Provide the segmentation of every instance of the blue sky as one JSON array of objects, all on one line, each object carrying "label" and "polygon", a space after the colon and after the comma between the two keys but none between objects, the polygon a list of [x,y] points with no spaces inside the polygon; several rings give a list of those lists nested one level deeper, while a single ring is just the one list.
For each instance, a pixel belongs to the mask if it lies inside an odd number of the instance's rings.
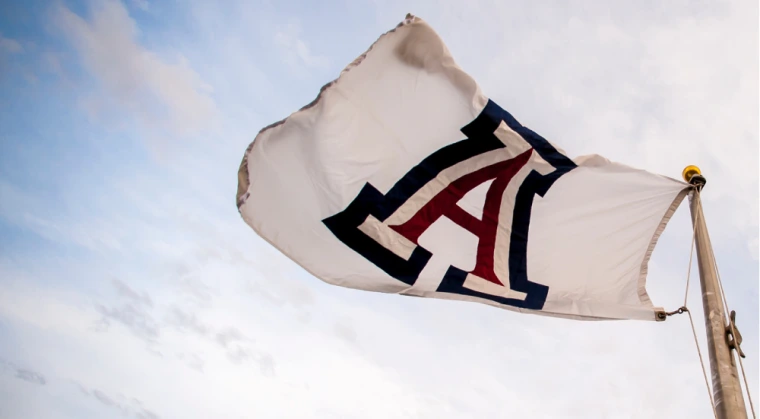
[{"label": "blue sky", "polygon": [[[679,316],[662,323],[630,322],[586,323],[517,314],[474,304],[406,298],[331,287],[310,276],[255,236],[240,218],[234,204],[238,167],[244,151],[259,129],[312,101],[319,89],[409,11],[427,20],[446,42],[460,66],[478,81],[483,91],[527,125],[575,156],[592,153],[676,178],[687,164],[699,164],[708,178],[704,206],[730,306],[738,312],[753,399],[758,398],[758,9],[753,1],[592,2],[525,4],[480,0],[459,4],[433,1],[220,2],[106,1],[6,2],[0,20],[0,342],[0,417],[58,418],[355,417],[520,417],[712,417],[687,317]],[[651,261],[648,288],[655,304],[673,310],[682,305],[691,234],[687,206],[683,204],[666,230]],[[703,339],[701,303],[694,275],[688,304]]]}]

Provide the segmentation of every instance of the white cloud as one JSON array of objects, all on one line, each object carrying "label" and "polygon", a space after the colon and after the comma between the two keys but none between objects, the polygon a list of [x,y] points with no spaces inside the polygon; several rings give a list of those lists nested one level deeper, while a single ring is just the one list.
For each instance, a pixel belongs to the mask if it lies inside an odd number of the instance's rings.
[{"label": "white cloud", "polygon": [[327,68],[329,64],[328,58],[322,56],[313,54],[310,48],[302,36],[302,32],[301,25],[295,21],[284,25],[280,25],[274,35],[274,39],[275,43],[279,48],[285,62],[292,70],[298,74],[302,74],[306,71],[311,70],[323,70]]},{"label": "white cloud", "polygon": [[90,99],[96,108],[112,105],[117,106],[117,112],[128,111],[135,115],[151,129],[169,129],[172,134],[189,134],[203,128],[215,117],[216,105],[210,94],[212,90],[190,66],[185,57],[176,55],[169,59],[140,45],[138,28],[121,1],[109,0],[93,6],[89,21],[63,6],[57,9],[57,21],[67,38],[78,52],[86,69],[99,81],[103,89]]},{"label": "white cloud", "polygon": [[139,9],[143,11],[148,11],[150,7],[150,3],[146,0],[132,0],[132,3]]},{"label": "white cloud", "polygon": [[750,255],[757,261],[760,257],[759,253],[760,251],[760,247],[758,237],[754,237],[756,238],[750,240],[748,244]]}]

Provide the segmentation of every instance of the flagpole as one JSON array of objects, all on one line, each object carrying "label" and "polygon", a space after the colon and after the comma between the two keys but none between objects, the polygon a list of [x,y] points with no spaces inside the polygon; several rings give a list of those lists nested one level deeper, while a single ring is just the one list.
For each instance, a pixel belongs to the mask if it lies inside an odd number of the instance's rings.
[{"label": "flagpole", "polygon": [[683,178],[697,189],[691,193],[690,206],[692,220],[695,231],[695,240],[699,270],[703,304],[712,380],[712,392],[715,409],[718,419],[746,419],[747,415],[735,360],[728,339],[731,328],[726,322],[726,314],[719,286],[713,252],[698,192],[704,187],[706,181],[697,167],[689,166],[683,172]]}]

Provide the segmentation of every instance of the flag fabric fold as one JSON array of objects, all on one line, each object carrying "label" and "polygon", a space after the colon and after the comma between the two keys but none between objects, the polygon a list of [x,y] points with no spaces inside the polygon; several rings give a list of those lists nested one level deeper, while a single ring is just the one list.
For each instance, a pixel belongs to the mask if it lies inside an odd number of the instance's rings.
[{"label": "flag fabric fold", "polygon": [[341,73],[338,79],[324,86],[313,102],[286,118],[261,130],[244,154],[238,175],[237,205],[242,218],[257,234],[319,279],[335,285],[370,291],[479,302],[517,311],[576,319],[628,319],[657,320],[657,311],[646,292],[647,265],[660,234],[689,189],[689,184],[613,162],[596,155],[571,159],[558,147],[527,127],[483,93],[477,83],[457,65],[442,40],[426,22],[410,15],[400,25],[383,35]]}]

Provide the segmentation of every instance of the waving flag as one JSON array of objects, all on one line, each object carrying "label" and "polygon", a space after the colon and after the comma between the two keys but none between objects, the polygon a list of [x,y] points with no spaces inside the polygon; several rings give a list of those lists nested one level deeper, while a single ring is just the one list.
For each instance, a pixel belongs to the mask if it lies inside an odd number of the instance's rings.
[{"label": "waving flag", "polygon": [[322,88],[316,100],[284,120],[264,128],[247,149],[240,167],[237,205],[244,220],[264,239],[318,278],[332,284],[370,291],[479,302],[513,310],[578,319],[656,319],[656,311],[645,289],[648,260],[665,225],[689,189],[685,183],[620,164],[595,155],[571,159],[549,141],[517,121],[514,116],[485,95],[474,80],[457,65],[437,33],[421,19],[410,16],[380,38],[333,81]]}]

